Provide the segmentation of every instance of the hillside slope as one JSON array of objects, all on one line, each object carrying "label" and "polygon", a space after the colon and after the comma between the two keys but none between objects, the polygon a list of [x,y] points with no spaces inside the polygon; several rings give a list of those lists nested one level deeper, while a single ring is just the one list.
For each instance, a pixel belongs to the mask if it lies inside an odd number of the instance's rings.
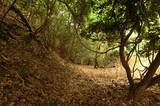
[{"label": "hillside slope", "polygon": [[[97,75],[99,76],[98,78],[102,78],[102,80],[107,77],[103,77],[103,74],[111,74],[107,72],[101,74],[94,74],[91,76],[87,76],[94,71],[103,71],[101,70],[93,70],[91,69],[87,71],[87,68],[82,66],[77,66],[73,64],[71,66],[66,64],[67,62],[62,63],[62,59],[60,60],[53,51],[48,51],[41,45],[34,40],[30,38],[24,28],[23,28],[17,23],[11,19],[7,18],[1,23],[0,30],[0,106],[61,106],[115,106],[119,105],[123,106],[130,105],[132,106],[132,103],[126,100],[127,91],[127,87],[126,82],[122,84],[118,82],[113,82],[112,77],[108,78],[111,82],[104,82],[100,84],[96,82],[98,80],[91,77],[97,78]],[[146,94],[142,96],[142,97],[138,102],[134,103],[137,106],[143,106],[141,105],[149,106],[149,105],[153,106],[160,105],[160,93],[154,93],[149,89]]]},{"label": "hillside slope", "polygon": [[[70,68],[61,64],[55,56],[51,53],[46,52],[40,54],[40,47],[34,47],[33,44],[35,43],[23,46],[14,44],[7,44],[5,47],[1,48],[1,65],[1,69],[0,74],[1,72],[0,79],[0,105],[5,106],[3,105],[16,106],[26,106],[30,105],[37,106],[41,105],[48,106],[53,106],[57,105],[64,106],[64,105],[71,106],[88,106],[92,105],[109,106],[115,106],[120,104],[123,106],[132,105],[126,101],[127,89],[127,85],[113,82],[114,83],[108,83],[108,82],[101,84],[96,83],[96,79],[93,79],[90,77],[83,71],[79,68]],[[135,103],[140,106],[143,105],[153,105],[158,106],[159,100],[159,94],[153,93],[152,91],[148,91],[142,98],[140,102]],[[98,75],[92,75],[92,76],[96,78]],[[32,49],[28,50],[32,44]],[[103,75],[101,75],[103,80]]]}]

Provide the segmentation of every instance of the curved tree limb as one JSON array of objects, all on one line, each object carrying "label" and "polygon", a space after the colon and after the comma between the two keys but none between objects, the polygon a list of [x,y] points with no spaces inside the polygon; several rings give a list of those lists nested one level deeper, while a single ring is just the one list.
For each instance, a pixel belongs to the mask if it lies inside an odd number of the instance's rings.
[{"label": "curved tree limb", "polygon": [[105,54],[112,50],[113,50],[120,47],[119,45],[108,49],[106,51],[102,52],[94,50],[93,50],[88,47],[83,43],[82,44],[82,40],[80,36],[81,35],[79,35],[77,30],[76,27],[74,27],[76,31],[75,31],[81,45],[88,50],[92,52],[94,52],[100,54]]},{"label": "curved tree limb", "polygon": [[124,33],[122,29],[120,36],[121,34],[121,41],[120,50],[120,54],[119,52],[121,62],[126,71],[127,77],[130,85],[130,89],[132,89],[134,85],[134,81],[132,75],[131,74],[131,70],[129,65],[125,57],[125,52],[124,51],[126,43],[126,41],[127,41],[129,37],[132,33],[131,34],[132,30],[130,32],[128,36],[127,34],[127,40],[124,38]]},{"label": "curved tree limb", "polygon": [[34,40],[39,44],[43,46],[43,45],[40,40],[37,39],[30,25],[27,20],[19,9],[14,6],[12,6],[11,9],[13,11],[19,16],[20,16],[21,20],[25,23],[23,25],[27,27],[30,33],[30,37]]},{"label": "curved tree limb", "polygon": [[81,40],[79,40],[82,46],[88,50],[92,52],[94,52],[100,54],[105,54],[112,50],[113,50],[120,47],[121,46],[117,46],[110,48],[103,52],[98,51],[94,50],[91,49],[84,44],[82,42],[81,38],[78,38]]},{"label": "curved tree limb", "polygon": [[159,51],[156,56],[154,60],[151,64],[148,69],[148,71],[144,77],[141,83],[142,84],[144,84],[150,81],[152,77],[158,68],[160,64],[160,51]]}]

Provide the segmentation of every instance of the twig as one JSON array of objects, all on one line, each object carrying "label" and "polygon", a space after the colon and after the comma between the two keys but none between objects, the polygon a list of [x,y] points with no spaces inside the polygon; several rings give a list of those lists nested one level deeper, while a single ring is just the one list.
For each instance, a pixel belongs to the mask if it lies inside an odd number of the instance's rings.
[{"label": "twig", "polygon": [[106,51],[102,52],[94,50],[93,50],[88,47],[83,43],[82,44],[82,40],[79,34],[78,33],[76,26],[74,24],[74,28],[77,36],[81,45],[86,49],[92,52],[94,52],[100,54],[104,54],[109,52],[110,51],[120,47],[119,45],[108,49]]},{"label": "twig", "polygon": [[81,38],[79,38],[79,41],[83,47],[90,51],[101,54],[109,53],[108,52],[115,49],[119,47],[120,46],[117,46],[110,48],[103,52],[98,51],[94,50],[91,49],[84,44],[82,42]]},{"label": "twig", "polygon": [[143,66],[145,68],[147,68],[147,66],[143,65],[143,64],[140,57],[138,53],[139,49],[138,52],[136,49],[135,51],[137,56],[142,67]]},{"label": "twig", "polygon": [[131,45],[133,43],[134,45],[134,46],[130,52],[127,57],[127,61],[129,61],[133,54],[137,46],[142,40],[143,39],[139,40],[137,39],[140,37],[140,33],[139,33],[135,40],[135,42],[131,42],[130,41]]},{"label": "twig", "polygon": [[0,63],[0,67],[4,69],[6,71],[8,71],[8,69],[4,66],[1,64]]},{"label": "twig", "polygon": [[137,45],[135,45],[129,53],[127,57],[127,61],[129,61],[132,56],[134,52],[134,50],[135,50]]},{"label": "twig", "polygon": [[134,77],[135,68],[137,61],[137,54],[136,57],[133,67],[132,71],[133,69],[133,76],[131,77]]}]

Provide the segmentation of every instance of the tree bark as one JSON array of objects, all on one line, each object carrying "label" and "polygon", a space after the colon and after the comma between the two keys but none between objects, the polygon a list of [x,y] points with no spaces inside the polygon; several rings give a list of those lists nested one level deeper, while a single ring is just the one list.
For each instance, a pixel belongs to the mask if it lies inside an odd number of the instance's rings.
[{"label": "tree bark", "polygon": [[124,47],[122,44],[120,47],[120,58],[122,65],[126,71],[128,80],[131,87],[132,89],[132,87],[134,84],[134,83],[133,79],[131,75],[131,70],[125,58],[124,51]]},{"label": "tree bark", "polygon": [[153,77],[158,68],[160,64],[160,51],[159,51],[156,56],[154,60],[151,64],[148,69],[148,71],[140,83],[139,83],[134,86],[134,90],[133,88],[129,93],[129,99],[135,99],[142,94],[145,90],[146,89],[151,86],[159,82],[160,82],[160,75]]},{"label": "tree bark", "polygon": [[121,38],[120,51],[120,55],[119,53],[120,57],[120,58],[122,65],[126,71],[127,77],[130,85],[130,89],[132,89],[134,85],[134,81],[131,75],[131,70],[127,61],[126,60],[124,51],[125,47],[126,40],[123,38],[123,34],[121,34]]},{"label": "tree bark", "polygon": [[130,31],[126,36],[125,38],[124,33],[124,29],[121,29],[120,34],[121,38],[120,49],[120,54],[119,52],[120,58],[122,65],[126,71],[127,76],[130,86],[130,90],[134,88],[134,81],[131,75],[131,71],[130,67],[128,63],[128,61],[125,56],[125,46],[128,40],[132,34],[135,29],[135,25],[137,24],[134,24],[132,29]]}]

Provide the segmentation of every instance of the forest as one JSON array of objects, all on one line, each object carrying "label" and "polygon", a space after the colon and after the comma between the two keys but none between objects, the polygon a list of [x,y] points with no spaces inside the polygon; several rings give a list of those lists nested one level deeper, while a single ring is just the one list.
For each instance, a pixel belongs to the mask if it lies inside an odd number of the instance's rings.
[{"label": "forest", "polygon": [[160,0],[0,0],[0,106],[119,106],[160,106],[160,23]]}]

